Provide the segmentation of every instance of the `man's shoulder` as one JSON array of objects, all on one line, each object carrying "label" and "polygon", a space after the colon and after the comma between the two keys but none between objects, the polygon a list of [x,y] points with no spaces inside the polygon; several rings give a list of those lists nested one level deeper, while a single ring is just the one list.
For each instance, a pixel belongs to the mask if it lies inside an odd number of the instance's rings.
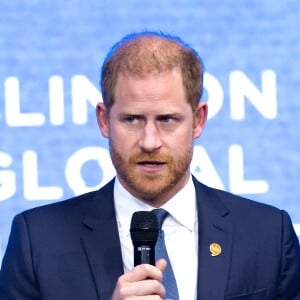
[{"label": "man's shoulder", "polygon": [[246,237],[252,236],[254,240],[259,238],[276,240],[281,239],[281,234],[285,231],[286,236],[291,236],[293,241],[297,241],[292,225],[291,218],[287,212],[274,206],[245,198],[228,192],[207,186],[199,182],[195,181],[196,192],[198,190],[198,197],[197,199],[201,217],[207,220],[212,217],[216,220],[223,220],[234,229],[236,236],[242,240]]},{"label": "man's shoulder", "polygon": [[[200,193],[205,196],[205,201],[213,205],[221,207],[224,211],[228,211],[232,214],[244,215],[242,214],[252,215],[250,214],[260,215],[266,217],[273,215],[277,217],[282,214],[282,210],[272,205],[256,201],[222,190],[216,188],[210,187],[196,180],[194,180],[196,191],[201,191]],[[198,200],[201,201],[201,199]]]},{"label": "man's shoulder", "polygon": [[[24,211],[19,215],[22,215],[25,219],[30,218],[35,218],[39,217],[43,218],[49,216],[57,216],[61,215],[70,216],[83,215],[87,213],[85,212],[95,205],[100,206],[107,201],[113,201],[113,187],[114,179],[108,183],[98,190],[93,191],[78,195],[68,199],[36,207]],[[111,197],[111,199],[108,198]]]}]

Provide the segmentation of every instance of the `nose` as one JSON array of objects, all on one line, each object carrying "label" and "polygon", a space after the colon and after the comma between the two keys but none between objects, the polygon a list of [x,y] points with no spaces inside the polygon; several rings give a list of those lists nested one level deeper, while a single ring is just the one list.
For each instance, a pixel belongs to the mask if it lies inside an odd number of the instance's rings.
[{"label": "nose", "polygon": [[155,124],[151,122],[147,122],[144,127],[139,141],[139,145],[142,150],[149,153],[153,152],[161,147],[162,143],[159,131]]}]

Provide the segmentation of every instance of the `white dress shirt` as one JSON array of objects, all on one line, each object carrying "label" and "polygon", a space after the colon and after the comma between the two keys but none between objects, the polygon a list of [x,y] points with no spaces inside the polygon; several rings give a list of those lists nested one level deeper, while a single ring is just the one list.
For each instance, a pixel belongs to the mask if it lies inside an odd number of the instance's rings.
[{"label": "white dress shirt", "polygon": [[[178,192],[175,196],[162,206],[169,214],[163,224],[163,229],[165,233],[165,240],[168,253],[176,279],[179,293],[180,299],[187,300],[197,299],[197,280],[198,258],[198,223],[195,188],[191,177],[183,189]],[[132,214],[136,211],[150,211],[154,208],[137,199],[128,192],[121,184],[116,177],[114,188],[114,194],[116,214],[121,244],[124,272],[127,272],[133,268],[133,247],[130,235],[130,226]]]}]

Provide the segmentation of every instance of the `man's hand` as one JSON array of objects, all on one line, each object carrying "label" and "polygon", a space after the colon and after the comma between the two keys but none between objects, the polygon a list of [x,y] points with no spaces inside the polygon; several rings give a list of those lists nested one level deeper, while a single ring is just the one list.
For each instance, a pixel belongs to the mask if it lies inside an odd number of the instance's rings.
[{"label": "man's hand", "polygon": [[166,261],[163,259],[161,259],[156,262],[156,267],[148,264],[144,264],[136,266],[135,268],[119,277],[116,287],[112,296],[111,300],[148,299],[163,299],[165,294],[165,290],[162,284],[162,273],[166,266]]}]

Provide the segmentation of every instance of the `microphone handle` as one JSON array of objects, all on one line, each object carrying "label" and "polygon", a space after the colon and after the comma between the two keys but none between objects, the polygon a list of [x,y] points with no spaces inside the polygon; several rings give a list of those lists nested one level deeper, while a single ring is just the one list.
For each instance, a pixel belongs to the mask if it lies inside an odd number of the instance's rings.
[{"label": "microphone handle", "polygon": [[140,265],[141,264],[148,264],[155,265],[155,246],[153,245],[148,245],[150,244],[146,245],[138,245],[134,246],[134,266]]}]

